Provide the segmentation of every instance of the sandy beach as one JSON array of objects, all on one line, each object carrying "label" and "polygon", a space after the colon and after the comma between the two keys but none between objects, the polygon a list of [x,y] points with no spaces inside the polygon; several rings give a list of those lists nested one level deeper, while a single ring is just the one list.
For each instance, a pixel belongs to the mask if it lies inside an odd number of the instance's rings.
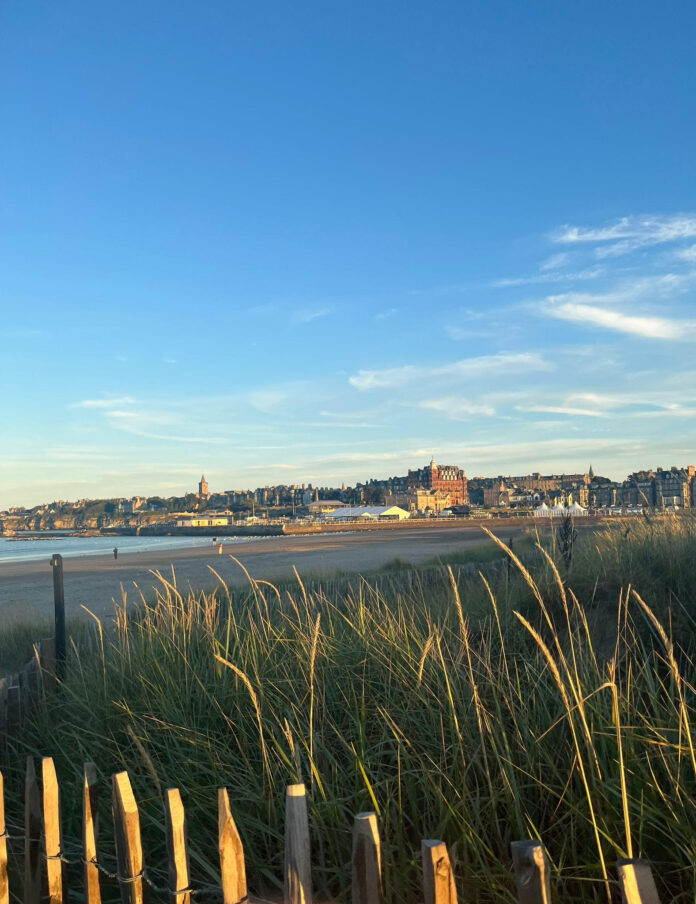
[{"label": "sandy beach", "polygon": [[[110,555],[65,559],[66,614],[68,618],[84,614],[83,604],[100,617],[109,616],[113,610],[113,600],[121,600],[124,591],[130,600],[138,597],[138,587],[147,597],[158,580],[153,572],[161,572],[170,579],[174,567],[178,587],[183,590],[211,588],[220,582],[209,570],[214,569],[227,584],[243,583],[247,580],[240,566],[230,558],[229,553],[237,557],[253,577],[273,580],[292,576],[293,566],[303,575],[328,575],[337,571],[360,572],[374,570],[397,558],[416,563],[445,554],[491,542],[475,523],[434,530],[423,528],[393,532],[379,530],[348,534],[265,538],[230,544],[220,556],[214,546],[121,554],[117,561]],[[49,615],[53,612],[52,572],[49,562],[53,550],[47,545],[45,561],[7,563],[0,566],[0,620],[30,613]],[[505,539],[518,535],[524,529],[509,523],[493,525],[488,526]]]}]

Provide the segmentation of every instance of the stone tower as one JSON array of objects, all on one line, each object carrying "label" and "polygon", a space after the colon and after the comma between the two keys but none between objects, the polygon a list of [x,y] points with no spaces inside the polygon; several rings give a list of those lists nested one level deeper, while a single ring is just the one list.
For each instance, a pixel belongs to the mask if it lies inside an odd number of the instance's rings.
[{"label": "stone tower", "polygon": [[209,493],[208,482],[203,474],[199,483],[198,495],[202,498],[206,498],[210,495]]}]

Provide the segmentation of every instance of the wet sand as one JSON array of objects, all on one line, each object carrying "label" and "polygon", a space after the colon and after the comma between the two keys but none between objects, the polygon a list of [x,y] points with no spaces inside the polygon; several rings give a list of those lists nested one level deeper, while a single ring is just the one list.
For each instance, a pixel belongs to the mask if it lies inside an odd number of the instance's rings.
[{"label": "wet sand", "polygon": [[[124,591],[133,601],[139,596],[137,588],[148,598],[157,580],[153,571],[158,571],[170,579],[174,567],[179,589],[210,589],[220,583],[210,569],[214,569],[227,584],[241,584],[247,581],[242,569],[228,555],[237,557],[254,578],[273,580],[292,577],[294,567],[304,576],[327,576],[338,571],[365,572],[377,569],[396,558],[415,563],[491,542],[475,523],[434,530],[423,528],[395,532],[377,530],[352,533],[262,538],[225,545],[221,556],[211,542],[210,547],[124,553],[116,560],[110,555],[64,559],[66,613],[68,618],[84,614],[83,604],[100,617],[112,615],[114,600],[121,600]],[[52,571],[49,562],[52,551],[48,542],[46,561],[0,564],[0,630],[3,621],[33,614],[49,616],[53,611]],[[503,539],[517,536],[526,528],[509,523],[492,525],[485,524]]]}]

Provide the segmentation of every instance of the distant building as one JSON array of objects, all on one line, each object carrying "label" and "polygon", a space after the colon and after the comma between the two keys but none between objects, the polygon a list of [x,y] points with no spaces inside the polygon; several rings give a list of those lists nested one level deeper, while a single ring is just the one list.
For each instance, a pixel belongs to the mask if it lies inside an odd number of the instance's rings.
[{"label": "distant building", "polygon": [[419,488],[399,492],[385,493],[384,501],[387,506],[399,506],[411,512],[430,513],[438,513],[451,507],[451,498],[449,493],[438,490]]},{"label": "distant building", "polygon": [[209,491],[208,482],[203,474],[198,486],[198,495],[202,498],[206,498],[210,496]]},{"label": "distant building", "polygon": [[407,484],[409,490],[420,488],[428,490],[435,490],[449,494],[451,505],[460,505],[468,503],[468,487],[466,473],[458,467],[453,465],[437,465],[433,459],[430,464],[423,468],[408,471]]},{"label": "distant building", "polygon": [[331,514],[325,517],[331,520],[344,521],[399,521],[407,519],[410,517],[409,513],[403,509],[397,506],[347,506],[334,510]]},{"label": "distant building", "polygon": [[229,517],[219,516],[199,517],[195,516],[190,518],[181,518],[176,521],[176,526],[186,528],[190,527],[194,528],[207,527],[220,527],[229,525],[230,521]]},{"label": "distant building", "polygon": [[510,506],[512,493],[503,480],[494,480],[491,485],[483,487],[483,503],[486,508],[501,508]]},{"label": "distant building", "polygon": [[688,508],[694,506],[696,485],[696,470],[692,464],[684,468],[673,466],[668,470],[658,467],[655,471],[651,470],[634,472],[622,484],[619,493],[619,502],[624,505],[635,506],[646,506],[650,508]]}]

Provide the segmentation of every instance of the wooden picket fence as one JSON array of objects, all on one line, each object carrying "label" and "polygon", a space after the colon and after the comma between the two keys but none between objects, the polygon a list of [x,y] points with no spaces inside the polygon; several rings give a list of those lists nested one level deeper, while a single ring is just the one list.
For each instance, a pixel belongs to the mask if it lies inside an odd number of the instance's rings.
[{"label": "wooden picket fence", "polygon": [[0,748],[7,737],[11,737],[18,730],[37,704],[42,694],[53,692],[57,688],[55,642],[54,638],[48,638],[34,645],[34,656],[17,672],[0,677]]},{"label": "wooden picket fence", "polygon": [[[52,757],[42,758],[39,783],[33,756],[26,758],[23,832],[8,833],[5,818],[3,776],[0,772],[0,904],[9,904],[8,840],[23,843],[24,877],[20,892],[12,896],[25,904],[67,904],[69,864],[81,866],[84,904],[102,904],[102,876],[117,881],[122,904],[142,904],[146,887],[176,904],[190,904],[194,895],[228,904],[241,904],[261,900],[248,897],[244,848],[232,814],[227,789],[218,790],[218,848],[221,885],[213,888],[192,888],[188,860],[186,820],[180,792],[175,788],[166,789],[163,802],[167,853],[167,885],[159,888],[147,873],[141,839],[139,812],[127,771],[112,775],[112,806],[116,870],[107,870],[99,857],[98,779],[95,764],[85,764],[83,778],[82,836],[79,857],[67,857],[62,833],[59,785]],[[306,791],[303,783],[287,786],[285,815],[284,904],[312,904],[311,851]],[[383,899],[380,838],[376,813],[357,813],[353,823],[352,875],[350,895],[352,904],[379,904]],[[537,840],[512,842],[512,857],[519,904],[551,904],[550,866],[543,845]],[[455,881],[447,846],[442,840],[422,840],[422,898],[423,904],[457,904]],[[645,861],[629,860],[618,863],[618,877],[625,904],[660,904],[651,869]],[[21,860],[12,874],[21,874]]]}]

